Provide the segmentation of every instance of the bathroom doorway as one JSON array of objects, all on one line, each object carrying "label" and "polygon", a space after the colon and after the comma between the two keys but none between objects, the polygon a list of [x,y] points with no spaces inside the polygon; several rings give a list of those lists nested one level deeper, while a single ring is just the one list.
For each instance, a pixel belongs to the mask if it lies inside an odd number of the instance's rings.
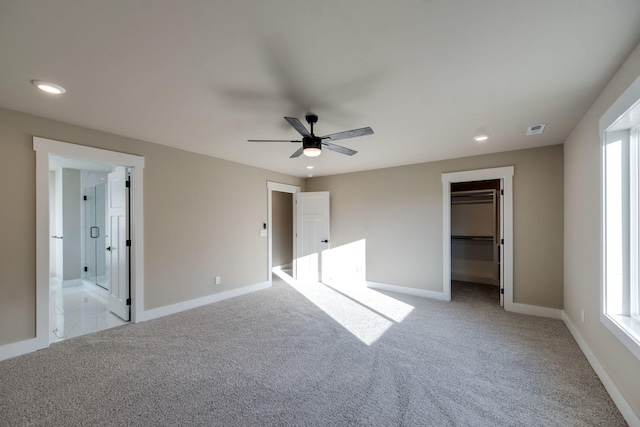
[{"label": "bathroom doorway", "polygon": [[109,164],[51,155],[49,164],[50,172],[50,224],[53,231],[50,257],[49,342],[55,342],[125,324],[129,321],[128,306],[123,312],[111,304],[111,284],[109,268],[111,228],[107,220],[109,214],[108,196],[111,183],[109,177],[115,169],[126,169]]}]

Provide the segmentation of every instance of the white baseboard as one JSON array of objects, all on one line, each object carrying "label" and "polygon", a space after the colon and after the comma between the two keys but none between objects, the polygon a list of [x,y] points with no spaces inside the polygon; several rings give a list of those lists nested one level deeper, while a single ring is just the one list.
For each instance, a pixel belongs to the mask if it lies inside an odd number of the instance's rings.
[{"label": "white baseboard", "polygon": [[609,376],[594,354],[564,311],[562,313],[562,319],[573,336],[575,340],[591,365],[619,410],[630,427],[640,427],[640,416],[634,412],[630,405],[616,386],[614,382]]},{"label": "white baseboard", "polygon": [[439,292],[401,286],[383,283],[378,282],[366,281],[366,286],[369,288],[400,293],[415,296],[439,300],[446,301],[450,301],[443,292]]},{"label": "white baseboard", "polygon": [[[264,282],[215,294],[150,310],[143,312],[140,321],[145,321],[165,316],[216,302],[268,288],[271,286],[269,282]],[[33,352],[49,346],[49,337],[41,339],[34,338],[4,345],[0,345],[0,361]]]},{"label": "white baseboard", "polygon": [[149,310],[145,310],[141,315],[141,319],[138,321],[146,321],[191,309],[239,296],[269,288],[271,286],[270,282],[257,283],[259,284],[250,285],[194,299]]},{"label": "white baseboard", "polygon": [[[40,345],[39,341],[43,341],[36,338],[33,338],[25,340],[0,346],[0,361],[4,360],[36,351],[44,347]],[[47,346],[48,344],[48,336],[47,338]]]},{"label": "white baseboard", "polygon": [[562,319],[563,310],[558,309],[517,303],[505,304],[505,310],[508,311],[523,314],[531,315],[556,319]]}]

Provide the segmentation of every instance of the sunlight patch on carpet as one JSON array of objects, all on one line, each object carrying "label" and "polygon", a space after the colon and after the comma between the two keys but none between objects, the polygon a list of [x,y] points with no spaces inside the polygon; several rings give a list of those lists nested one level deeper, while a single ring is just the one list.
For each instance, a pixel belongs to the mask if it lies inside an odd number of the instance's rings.
[{"label": "sunlight patch on carpet", "polygon": [[366,345],[371,345],[377,340],[396,322],[402,321],[411,311],[414,307],[372,290],[343,284],[334,284],[330,287],[322,283],[297,280],[280,270],[274,268],[274,273],[295,290],[301,294],[323,311]]}]

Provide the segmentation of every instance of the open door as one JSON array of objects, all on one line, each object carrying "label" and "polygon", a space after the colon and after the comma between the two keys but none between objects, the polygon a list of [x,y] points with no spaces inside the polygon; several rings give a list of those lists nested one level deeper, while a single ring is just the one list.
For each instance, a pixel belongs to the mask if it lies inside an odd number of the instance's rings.
[{"label": "open door", "polygon": [[296,263],[296,279],[321,282],[326,275],[327,270],[326,259],[323,255],[323,251],[329,249],[330,211],[329,192],[302,192],[296,194],[296,254],[294,262]]},{"label": "open door", "polygon": [[107,255],[109,300],[108,305],[111,312],[126,321],[130,321],[130,294],[129,271],[129,252],[130,248],[128,215],[129,211],[129,191],[127,171],[125,167],[117,166],[114,171],[108,175],[108,226],[109,234],[107,240]]},{"label": "open door", "polygon": [[498,273],[500,292],[500,306],[504,308],[504,291],[505,293],[504,279],[504,230],[504,179],[500,179],[500,190],[498,196],[499,203],[498,208],[497,228],[499,233],[499,240],[497,241],[498,257]]}]

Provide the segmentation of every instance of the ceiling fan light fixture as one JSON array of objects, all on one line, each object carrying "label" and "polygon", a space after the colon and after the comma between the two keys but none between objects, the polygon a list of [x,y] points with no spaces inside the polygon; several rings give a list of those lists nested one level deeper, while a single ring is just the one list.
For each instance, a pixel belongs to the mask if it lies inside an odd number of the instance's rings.
[{"label": "ceiling fan light fixture", "polygon": [[321,149],[316,147],[307,147],[303,149],[303,154],[308,157],[316,157],[320,155],[321,153]]},{"label": "ceiling fan light fixture", "polygon": [[41,81],[37,80],[33,80],[32,83],[34,85],[43,91],[52,94],[62,94],[66,92],[66,91],[62,86],[49,82]]}]

